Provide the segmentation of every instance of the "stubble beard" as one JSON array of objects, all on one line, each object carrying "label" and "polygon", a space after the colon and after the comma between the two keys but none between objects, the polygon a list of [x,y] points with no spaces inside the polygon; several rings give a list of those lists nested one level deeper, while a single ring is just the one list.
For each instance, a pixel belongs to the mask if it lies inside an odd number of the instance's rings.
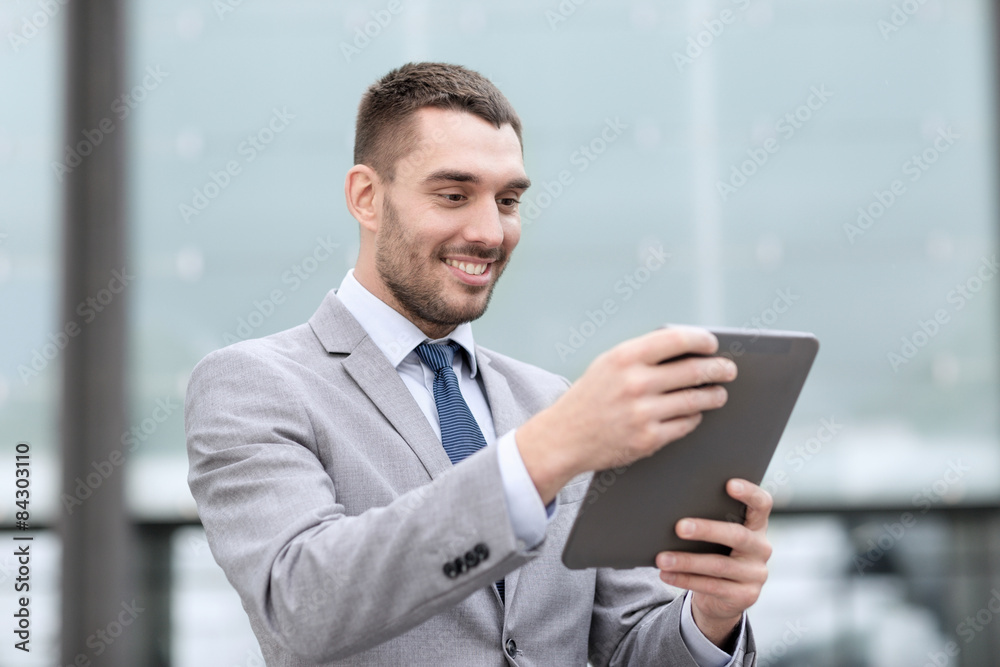
[{"label": "stubble beard", "polygon": [[[376,243],[375,266],[382,281],[409,319],[416,322],[422,321],[438,326],[452,327],[476,320],[484,314],[492,297],[493,289],[506,266],[507,254],[503,248],[497,248],[490,252],[471,246],[456,249],[452,254],[466,255],[493,262],[490,268],[493,273],[492,281],[486,286],[460,285],[469,295],[480,295],[485,291],[486,297],[481,303],[476,301],[463,301],[461,305],[450,304],[442,295],[441,282],[432,275],[433,268],[428,267],[426,258],[421,256],[409,237],[396,209],[387,196],[384,201],[382,226],[380,238]],[[434,261],[441,261],[439,255]]]}]

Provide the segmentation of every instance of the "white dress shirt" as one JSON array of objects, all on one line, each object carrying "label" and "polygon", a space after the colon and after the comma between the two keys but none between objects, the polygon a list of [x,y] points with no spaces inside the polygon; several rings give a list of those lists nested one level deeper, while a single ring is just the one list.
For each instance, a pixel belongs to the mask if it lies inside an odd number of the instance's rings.
[{"label": "white dress shirt", "polygon": [[[350,269],[336,292],[338,298],[395,368],[409,391],[440,439],[440,425],[433,393],[434,372],[421,362],[415,350],[420,343],[453,340],[467,353],[468,364],[462,354],[454,354],[453,365],[461,392],[481,430],[487,446],[497,443],[499,466],[512,529],[522,549],[532,548],[543,540],[548,523],[555,514],[556,502],[545,507],[524,465],[515,440],[516,429],[497,437],[491,411],[477,371],[474,342],[470,322],[459,325],[444,339],[430,339],[414,324],[359,283]],[[682,611],[681,634],[690,653],[700,667],[724,667],[741,664],[745,645],[745,613],[742,621],[737,651],[732,657],[711,643],[694,623],[689,592]]]}]

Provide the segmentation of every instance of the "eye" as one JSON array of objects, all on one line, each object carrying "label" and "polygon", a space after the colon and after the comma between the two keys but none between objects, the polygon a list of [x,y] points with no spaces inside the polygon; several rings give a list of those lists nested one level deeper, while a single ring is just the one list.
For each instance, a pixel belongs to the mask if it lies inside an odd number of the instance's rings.
[{"label": "eye", "polygon": [[464,195],[452,193],[440,194],[446,201],[454,203],[459,203],[463,201],[466,197]]},{"label": "eye", "polygon": [[517,206],[520,202],[517,198],[502,198],[497,201],[502,205],[509,208],[513,208]]}]

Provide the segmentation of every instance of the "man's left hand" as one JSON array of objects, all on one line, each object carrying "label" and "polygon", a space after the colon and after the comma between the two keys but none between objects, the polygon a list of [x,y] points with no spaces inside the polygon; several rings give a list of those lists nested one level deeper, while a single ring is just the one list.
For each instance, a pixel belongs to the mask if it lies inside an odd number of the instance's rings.
[{"label": "man's left hand", "polygon": [[658,554],[656,562],[662,580],[668,584],[692,591],[692,612],[695,623],[708,639],[725,650],[733,632],[740,622],[743,612],[757,601],[762,587],[768,576],[767,562],[773,550],[765,535],[772,506],[772,497],[758,486],[745,480],[733,479],[726,484],[729,495],[747,505],[746,517],[743,524],[702,519],[682,519],[677,523],[676,532],[680,538],[715,543],[732,547],[730,555],[665,552]]}]

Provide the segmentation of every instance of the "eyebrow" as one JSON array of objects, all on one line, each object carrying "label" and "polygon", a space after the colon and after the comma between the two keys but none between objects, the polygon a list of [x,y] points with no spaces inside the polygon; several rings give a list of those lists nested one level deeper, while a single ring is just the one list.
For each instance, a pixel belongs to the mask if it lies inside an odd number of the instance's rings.
[{"label": "eyebrow", "polygon": [[[446,181],[453,182],[465,182],[477,185],[482,184],[482,179],[474,173],[462,171],[444,169],[432,173],[425,178],[425,183],[430,183]],[[531,183],[530,179],[526,178],[516,178],[506,183],[503,189],[513,189],[526,190],[530,187]]]}]

